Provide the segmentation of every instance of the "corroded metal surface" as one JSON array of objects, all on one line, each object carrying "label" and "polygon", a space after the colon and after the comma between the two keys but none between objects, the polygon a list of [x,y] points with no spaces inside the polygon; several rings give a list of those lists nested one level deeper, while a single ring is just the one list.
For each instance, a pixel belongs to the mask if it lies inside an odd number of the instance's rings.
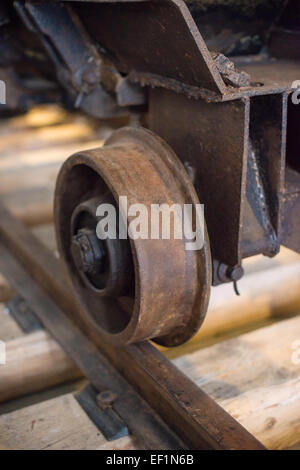
[{"label": "corroded metal surface", "polygon": [[[168,142],[188,171],[199,198],[205,207],[214,267],[214,284],[234,280],[236,271],[240,276],[242,259],[260,253],[269,256],[276,255],[282,244],[299,251],[299,195],[300,181],[299,158],[298,105],[292,105],[293,82],[300,77],[299,44],[299,2],[295,0],[206,0],[178,0],[112,1],[104,0],[63,2],[51,0],[40,2],[28,0],[4,5],[0,10],[0,46],[4,52],[1,63],[3,76],[8,82],[10,109],[25,109],[35,102],[55,101],[80,108],[90,114],[100,117],[122,114],[143,115],[142,123]],[[103,262],[88,235],[80,237],[81,243],[72,242],[79,271],[91,272]],[[110,273],[111,287],[120,284],[120,290],[134,290],[123,279]],[[121,271],[123,249],[119,246],[115,261],[116,271]],[[105,269],[101,275],[93,274],[96,283],[106,276]],[[24,77],[30,77],[31,92],[26,85]],[[51,90],[44,86],[46,78]],[[91,245],[85,254],[85,244]]]},{"label": "corroded metal surface", "polygon": [[[59,249],[68,266],[73,283],[87,315],[92,316],[96,329],[114,342],[120,344],[130,343],[150,338],[166,346],[177,345],[189,339],[199,328],[204,318],[208,302],[211,280],[211,264],[208,238],[206,232],[204,247],[200,250],[186,251],[186,239],[134,239],[130,239],[130,248],[134,271],[134,275],[128,266],[130,262],[122,260],[120,251],[115,260],[113,253],[120,242],[116,240],[105,241],[109,260],[108,271],[114,269],[114,278],[118,279],[118,287],[132,276],[133,286],[118,292],[111,285],[111,272],[106,275],[103,286],[84,281],[79,273],[71,251],[72,222],[80,204],[88,205],[85,201],[91,197],[100,204],[105,194],[109,191],[117,204],[120,196],[128,196],[128,207],[136,203],[143,204],[150,212],[152,204],[178,204],[183,208],[183,204],[199,204],[194,188],[182,165],[168,146],[148,131],[140,129],[135,130],[129,128],[118,131],[108,140],[103,148],[92,150],[72,156],[64,165],[58,178],[55,200],[55,215]],[[91,202],[87,203],[91,209]]]}]

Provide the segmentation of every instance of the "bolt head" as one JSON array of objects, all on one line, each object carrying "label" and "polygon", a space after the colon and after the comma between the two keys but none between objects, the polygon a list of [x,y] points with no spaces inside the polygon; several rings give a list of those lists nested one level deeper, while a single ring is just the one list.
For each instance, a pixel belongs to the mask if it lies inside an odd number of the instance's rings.
[{"label": "bolt head", "polygon": [[231,280],[236,282],[240,280],[243,277],[244,273],[244,269],[241,267],[243,266],[234,266],[236,267],[228,268],[227,275]]},{"label": "bolt head", "polygon": [[109,407],[112,406],[112,405],[117,398],[117,394],[109,389],[98,394],[96,398],[98,405],[101,409],[104,409]]},{"label": "bolt head", "polygon": [[94,275],[102,271],[103,267],[104,255],[104,251],[100,241],[92,230],[82,229],[77,234],[73,236],[72,241],[71,250],[74,261],[78,269],[86,274]]}]

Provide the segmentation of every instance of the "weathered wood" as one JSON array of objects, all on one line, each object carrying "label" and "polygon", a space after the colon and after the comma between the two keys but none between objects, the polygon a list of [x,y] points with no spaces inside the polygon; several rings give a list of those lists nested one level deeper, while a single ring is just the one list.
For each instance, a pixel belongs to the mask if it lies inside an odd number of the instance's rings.
[{"label": "weathered wood", "polygon": [[292,346],[300,339],[300,315],[295,317],[235,338],[175,359],[174,363],[182,370],[199,386],[212,397],[262,442],[266,446],[271,449],[285,448],[294,445],[299,439],[300,431],[299,384],[300,364],[292,360],[292,356],[295,351]]},{"label": "weathered wood", "polygon": [[282,383],[300,376],[300,363],[291,360],[294,352],[293,346],[300,338],[300,314],[297,317],[282,321],[227,341],[222,342],[175,359],[174,364],[186,373],[189,378],[215,399],[233,398],[254,388],[271,386]]},{"label": "weathered wood", "polygon": [[300,254],[287,248],[282,246],[279,253],[274,257],[270,258],[263,255],[257,255],[243,260],[243,264],[245,272],[245,275],[247,275],[261,271],[264,271],[286,265],[300,260]]},{"label": "weathered wood", "polygon": [[105,127],[100,131],[90,124],[90,120],[83,117],[72,116],[55,108],[40,108],[31,112],[27,115],[1,122],[0,135],[0,195],[15,216],[19,217],[26,225],[32,226],[42,223],[49,223],[52,219],[52,204],[54,186],[57,173],[60,166],[66,158],[80,149],[85,149],[100,146],[103,142],[103,138],[109,130]]},{"label": "weathered wood", "polygon": [[114,403],[115,410],[126,423],[133,434],[139,438],[145,447],[152,449],[175,449],[184,448],[184,444],[169,429],[162,420],[118,373],[97,349],[67,317],[59,310],[55,304],[38,286],[26,272],[1,245],[0,250],[0,269],[4,270],[10,280],[25,299],[30,300],[31,305],[45,326],[51,331],[56,331],[55,336],[67,353],[71,355],[84,374],[98,391],[111,390],[119,397]]},{"label": "weathered wood", "polygon": [[287,448],[286,450],[300,450],[300,442],[296,443],[298,444],[292,446],[292,447]]},{"label": "weathered wood", "polygon": [[[103,339],[96,337],[93,329],[86,326],[86,331],[101,351],[114,365],[125,376],[177,434],[192,448],[239,449],[262,448],[258,441],[243,429],[209,397],[174,366],[150,344],[145,343],[118,349],[104,343]],[[100,375],[99,356],[96,349],[71,322],[67,320],[49,299],[43,295],[22,269],[5,249],[1,248],[0,264],[2,270],[17,289],[25,298],[29,296],[31,305],[45,325],[73,358],[96,388],[99,379],[103,387],[103,376],[97,378],[96,369]],[[72,291],[67,286],[59,263],[44,246],[1,206],[0,213],[0,238],[35,280],[56,302],[65,312],[72,313],[74,320],[80,321],[80,313],[72,295]],[[124,399],[116,403],[116,410],[129,426],[128,419],[135,417],[130,426],[137,426],[138,416],[128,404]],[[92,361],[97,361],[97,369]],[[126,419],[123,412],[127,412]]]},{"label": "weathered wood", "polygon": [[3,446],[18,450],[103,450],[107,449],[126,450],[142,449],[133,437],[129,437],[123,438],[112,443],[108,443],[102,434],[90,420],[75,399],[71,393],[51,400],[27,407],[11,413],[0,416],[0,440]]},{"label": "weathered wood", "polygon": [[247,275],[239,282],[240,296],[236,296],[231,285],[224,285],[213,289],[211,301],[205,322],[198,334],[194,337],[193,342],[200,342],[217,335],[229,333],[256,325],[260,322],[269,321],[292,313],[300,309],[300,260],[289,264]]},{"label": "weathered wood", "polygon": [[[20,328],[14,320],[8,313],[4,305],[0,305],[0,326],[1,324],[0,333],[0,340],[6,342],[7,342],[21,336],[23,334]],[[1,375],[1,371],[0,369],[0,373]]]},{"label": "weathered wood", "polygon": [[82,376],[82,374],[72,360],[44,330],[14,339],[6,343],[6,364],[0,367],[0,403],[8,400],[34,392],[39,391],[63,383],[74,380]]},{"label": "weathered wood", "polygon": [[300,431],[300,415],[299,411],[300,393],[300,377],[277,385],[257,388],[247,392],[236,398],[228,399],[220,404],[241,423],[245,425],[250,432],[255,432],[257,438],[261,440],[267,448],[274,450],[284,449],[292,446],[299,441]]},{"label": "weathered wood", "polygon": [[55,235],[55,230],[53,224],[46,224],[42,225],[39,225],[35,227],[32,228],[32,232],[47,248],[51,250],[52,253],[56,253],[57,249],[57,247]]},{"label": "weathered wood", "polygon": [[[177,359],[174,362],[184,373],[228,411],[232,413],[245,427],[271,449],[290,447],[299,439],[298,429],[300,416],[298,403],[299,395],[299,383],[295,379],[299,377],[300,365],[292,362],[291,358],[293,351],[292,346],[300,333],[300,316],[255,331],[235,339],[224,342]],[[9,397],[12,389],[15,393],[22,395],[27,391],[32,392],[49,386],[47,374],[58,375],[57,364],[63,363],[72,370],[75,366],[56,342],[45,332],[39,332],[7,344],[8,356],[9,384],[6,379],[5,367],[0,367],[0,399]],[[270,400],[276,401],[276,423],[272,424],[274,419],[273,407],[269,406]],[[11,370],[11,353],[12,349],[15,359]],[[19,388],[21,380],[26,382]],[[16,348],[11,347],[11,343],[15,344]],[[64,381],[64,376],[58,378]],[[69,375],[69,369],[65,377]]]},{"label": "weathered wood", "polygon": [[0,449],[1,451],[8,450],[13,450],[9,448],[4,446],[5,445],[0,444]]},{"label": "weathered wood", "polygon": [[13,295],[13,290],[12,288],[4,277],[0,274],[0,302],[5,302],[9,300]]},{"label": "weathered wood", "polygon": [[1,199],[10,209],[13,215],[22,221],[26,226],[35,226],[52,222],[53,218],[53,204],[52,200],[53,194],[53,186],[49,187],[45,187],[37,188],[27,191],[10,192],[5,194],[1,194]]},{"label": "weathered wood", "polygon": [[[104,139],[107,133],[107,127],[101,123],[100,129],[96,121],[85,116],[68,113],[58,107],[50,106],[46,107],[40,106],[31,110],[25,115],[1,121],[0,136],[0,168],[1,172],[18,167],[23,164],[38,165],[47,161],[58,161],[61,157],[60,148],[69,146],[72,148],[85,143]],[[43,149],[42,156],[40,150]],[[53,153],[48,153],[53,149]]]},{"label": "weathered wood", "polygon": [[[0,168],[2,173],[9,171],[16,170],[25,165],[37,167],[46,163],[62,161],[63,156],[62,152],[70,151],[69,155],[75,152],[74,148],[96,140],[92,129],[85,121],[70,122],[45,128],[28,128],[16,130],[16,129],[7,130],[5,135],[1,134],[0,149]],[[97,145],[103,141],[100,138]],[[44,151],[41,157],[41,149]]]}]

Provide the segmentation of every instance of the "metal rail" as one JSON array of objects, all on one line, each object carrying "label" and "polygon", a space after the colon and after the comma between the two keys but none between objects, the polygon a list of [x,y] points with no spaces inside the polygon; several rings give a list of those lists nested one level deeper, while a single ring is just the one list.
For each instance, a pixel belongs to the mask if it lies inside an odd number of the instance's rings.
[{"label": "metal rail", "polygon": [[0,270],[8,279],[16,290],[28,301],[43,324],[74,360],[88,379],[100,391],[111,388],[119,397],[113,404],[114,409],[126,423],[132,433],[143,441],[145,446],[154,449],[174,449],[179,448],[229,450],[261,450],[265,448],[247,431],[215,402],[182,373],[149,343],[141,343],[122,348],[114,348],[95,335],[89,325],[82,323],[80,310],[73,297],[72,290],[67,281],[60,262],[4,207],[0,204]]}]

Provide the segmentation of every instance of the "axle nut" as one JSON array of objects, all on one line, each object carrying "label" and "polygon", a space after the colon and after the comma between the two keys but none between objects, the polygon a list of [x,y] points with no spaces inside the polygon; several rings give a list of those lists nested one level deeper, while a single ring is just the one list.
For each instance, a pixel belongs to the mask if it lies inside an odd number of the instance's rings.
[{"label": "axle nut", "polygon": [[87,274],[91,275],[95,275],[99,273],[103,270],[103,263],[105,256],[104,250],[102,246],[100,241],[92,230],[82,229],[77,234],[73,236],[71,250],[74,261],[78,269]]}]

